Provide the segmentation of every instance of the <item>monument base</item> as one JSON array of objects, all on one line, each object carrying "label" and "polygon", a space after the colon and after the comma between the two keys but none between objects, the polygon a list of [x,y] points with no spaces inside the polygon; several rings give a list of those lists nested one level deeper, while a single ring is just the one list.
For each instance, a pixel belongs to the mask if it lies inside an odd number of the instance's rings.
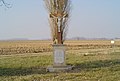
[{"label": "monument base", "polygon": [[49,66],[46,70],[46,71],[51,72],[56,72],[67,71],[72,69],[72,66],[67,66],[65,60],[65,45],[61,44],[56,44],[54,45],[53,46],[53,53],[54,59],[53,66]]},{"label": "monument base", "polygon": [[72,66],[50,66],[45,70],[48,72],[64,72],[72,70]]}]

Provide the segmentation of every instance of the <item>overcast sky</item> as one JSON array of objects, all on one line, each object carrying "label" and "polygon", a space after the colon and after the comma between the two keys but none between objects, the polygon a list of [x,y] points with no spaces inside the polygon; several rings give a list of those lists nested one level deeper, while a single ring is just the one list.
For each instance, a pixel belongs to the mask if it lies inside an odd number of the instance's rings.
[{"label": "overcast sky", "polygon": [[[72,0],[72,5],[71,18],[69,24],[69,28],[67,37],[69,38],[74,37],[79,37],[98,38],[114,38],[119,37],[120,39],[120,0]],[[43,0],[4,0],[7,2],[12,4],[12,8],[8,9],[7,10],[4,6],[0,7],[0,40],[6,39],[19,38],[38,39],[43,39],[50,38],[50,29],[48,21],[48,14],[46,10],[45,11],[45,6]]]}]

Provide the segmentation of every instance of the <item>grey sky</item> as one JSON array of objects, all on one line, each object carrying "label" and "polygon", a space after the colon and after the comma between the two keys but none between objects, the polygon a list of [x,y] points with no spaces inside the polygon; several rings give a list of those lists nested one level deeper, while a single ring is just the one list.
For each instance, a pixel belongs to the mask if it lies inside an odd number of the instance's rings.
[{"label": "grey sky", "polygon": [[[120,0],[72,0],[72,5],[71,18],[69,23],[68,38],[75,37],[85,37],[94,38],[94,37],[101,38],[99,37],[112,38],[119,37],[120,39]],[[2,39],[21,38],[37,39],[41,39],[50,38],[50,29],[49,24],[47,19],[48,17],[47,11],[45,10],[43,0],[12,0],[9,2],[13,4],[13,6],[11,9],[7,9],[4,7],[0,7],[0,40]]]}]

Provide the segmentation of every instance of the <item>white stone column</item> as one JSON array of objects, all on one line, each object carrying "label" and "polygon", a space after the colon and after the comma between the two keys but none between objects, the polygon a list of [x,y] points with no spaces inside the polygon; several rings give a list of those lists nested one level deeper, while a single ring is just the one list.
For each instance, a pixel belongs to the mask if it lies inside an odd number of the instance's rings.
[{"label": "white stone column", "polygon": [[66,59],[65,56],[65,49],[66,45],[60,44],[57,44],[53,45],[53,56],[54,60],[53,61],[53,65],[48,67],[46,70],[50,72],[56,72],[67,71],[72,69],[72,66],[67,66],[65,60]]},{"label": "white stone column", "polygon": [[54,62],[53,66],[55,67],[56,66],[65,66],[66,65],[65,58],[65,45],[60,44],[58,45],[53,45],[53,50]]}]

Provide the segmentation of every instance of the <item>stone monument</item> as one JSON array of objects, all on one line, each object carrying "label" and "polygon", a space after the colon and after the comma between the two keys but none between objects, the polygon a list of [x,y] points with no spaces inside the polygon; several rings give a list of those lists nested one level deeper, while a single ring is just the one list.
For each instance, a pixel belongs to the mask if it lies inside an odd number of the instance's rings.
[{"label": "stone monument", "polygon": [[54,60],[53,65],[47,68],[47,71],[51,72],[62,71],[69,70],[73,68],[71,66],[67,66],[65,60],[65,49],[66,45],[63,44],[65,40],[67,31],[67,23],[69,18],[70,8],[70,2],[71,4],[70,0],[44,0],[46,4],[46,8],[48,9],[49,15],[49,19],[51,30],[52,37],[53,43],[53,52]]}]

